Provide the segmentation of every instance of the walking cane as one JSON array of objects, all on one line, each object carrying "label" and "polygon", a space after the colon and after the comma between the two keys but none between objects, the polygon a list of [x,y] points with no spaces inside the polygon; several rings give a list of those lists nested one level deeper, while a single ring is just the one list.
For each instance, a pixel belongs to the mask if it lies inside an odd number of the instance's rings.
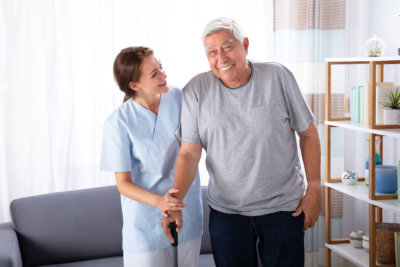
[{"label": "walking cane", "polygon": [[173,265],[174,267],[178,267],[178,256],[177,252],[178,240],[178,235],[176,231],[177,226],[175,222],[172,222],[168,224],[168,226],[171,232],[171,234],[174,239],[174,242],[170,244],[173,248],[174,252],[173,261]]}]

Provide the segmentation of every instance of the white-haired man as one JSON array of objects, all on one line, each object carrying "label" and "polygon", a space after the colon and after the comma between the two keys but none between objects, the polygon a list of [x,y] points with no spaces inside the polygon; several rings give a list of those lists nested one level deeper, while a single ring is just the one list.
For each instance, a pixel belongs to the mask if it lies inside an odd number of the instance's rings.
[{"label": "white-haired man", "polygon": [[[320,156],[320,144],[317,130],[313,122],[314,118],[305,101],[291,72],[279,63],[258,63],[246,60],[250,41],[244,35],[235,21],[228,18],[219,18],[212,21],[206,26],[203,36],[205,50],[211,71],[197,75],[183,88],[183,103],[180,128],[176,133],[182,142],[176,166],[174,188],[180,189],[177,198],[182,199],[195,177],[203,147],[207,151],[206,163],[210,178],[208,190],[208,203],[210,207],[210,233],[214,259],[217,266],[257,266],[257,249],[264,266],[304,266],[304,231],[315,224],[321,211]],[[298,157],[295,131],[299,136],[301,149],[307,180],[307,190]],[[183,225],[181,212],[171,212],[168,220],[177,222],[178,229]],[[163,220],[164,231],[171,238]]]}]

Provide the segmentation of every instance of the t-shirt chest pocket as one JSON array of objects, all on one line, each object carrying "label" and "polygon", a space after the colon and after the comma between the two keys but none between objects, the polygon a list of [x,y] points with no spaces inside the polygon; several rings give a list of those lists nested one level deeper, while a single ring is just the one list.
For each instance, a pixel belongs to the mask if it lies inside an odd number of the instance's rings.
[{"label": "t-shirt chest pocket", "polygon": [[264,105],[260,106],[254,107],[251,110],[251,126],[253,131],[258,132],[264,132],[262,133],[273,131],[275,127],[277,122],[279,121],[279,113],[277,109],[279,107],[276,105]]}]

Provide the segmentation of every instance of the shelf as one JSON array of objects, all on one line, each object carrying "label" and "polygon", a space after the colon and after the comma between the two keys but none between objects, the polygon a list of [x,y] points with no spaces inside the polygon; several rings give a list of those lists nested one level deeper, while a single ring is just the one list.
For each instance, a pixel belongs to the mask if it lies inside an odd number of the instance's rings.
[{"label": "shelf", "polygon": [[[346,185],[340,182],[330,182],[338,179],[332,179],[331,174],[331,131],[332,127],[336,127],[368,133],[369,135],[369,154],[370,158],[374,157],[376,152],[376,137],[381,140],[378,151],[382,156],[383,152],[383,136],[387,136],[395,138],[400,138],[400,125],[376,125],[376,92],[375,87],[377,82],[384,82],[384,65],[400,64],[400,56],[393,56],[391,57],[367,57],[345,58],[325,58],[326,69],[325,120],[326,127],[325,138],[325,167],[325,176],[326,196],[325,194],[326,216],[326,266],[331,267],[331,251],[333,251],[359,266],[376,266],[376,223],[382,221],[382,209],[396,213],[400,213],[400,205],[395,194],[379,194],[375,193],[375,182],[374,161],[370,161],[370,187],[366,186],[363,182],[359,182],[354,185]],[[332,66],[337,65],[353,65],[361,64],[369,65],[369,77],[368,100],[369,110],[368,123],[363,123],[350,121],[350,117],[332,117]],[[350,244],[334,241],[331,236],[331,189],[338,191],[360,200],[368,204],[369,216],[369,226],[370,246],[372,249],[369,254],[360,249],[353,248]]]},{"label": "shelf", "polygon": [[[369,187],[364,184],[364,182],[358,182],[354,185],[348,185],[341,183],[325,183],[325,187],[326,186],[363,201],[378,207],[389,210],[396,213],[400,212],[400,204],[397,199],[381,200],[373,200],[369,199]],[[377,196],[385,194],[376,193]]]},{"label": "shelf", "polygon": [[327,58],[326,57],[325,62],[334,62],[332,63],[339,62],[345,62],[350,63],[359,62],[363,62],[367,63],[373,61],[382,62],[380,61],[385,61],[386,64],[390,63],[392,61],[400,61],[400,56],[393,56],[391,57],[366,57],[346,58]]},{"label": "shelf", "polygon": [[367,267],[369,266],[369,254],[366,249],[362,248],[354,248],[350,243],[336,244],[329,244],[325,243],[325,246],[330,249],[334,252],[341,256],[345,258],[354,264],[358,266]]},{"label": "shelf", "polygon": [[379,135],[388,136],[396,138],[400,138],[400,129],[372,129],[368,127],[368,124],[364,123],[356,122],[348,120],[344,120],[346,121],[325,121],[326,126],[327,125],[345,128],[346,129],[354,130],[363,132],[376,134]]}]

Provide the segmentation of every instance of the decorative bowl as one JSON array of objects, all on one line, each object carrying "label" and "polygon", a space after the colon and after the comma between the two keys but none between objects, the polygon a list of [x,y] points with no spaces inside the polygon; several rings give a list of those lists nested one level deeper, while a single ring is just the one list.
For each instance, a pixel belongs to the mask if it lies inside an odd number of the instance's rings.
[{"label": "decorative bowl", "polygon": [[360,231],[353,231],[350,233],[350,237],[349,237],[351,245],[356,248],[362,248],[363,246],[363,242],[362,238],[364,234],[364,232],[359,230]]},{"label": "decorative bowl", "polygon": [[362,240],[362,245],[368,252],[369,250],[369,236],[367,235],[363,235],[362,239],[363,241]]}]

